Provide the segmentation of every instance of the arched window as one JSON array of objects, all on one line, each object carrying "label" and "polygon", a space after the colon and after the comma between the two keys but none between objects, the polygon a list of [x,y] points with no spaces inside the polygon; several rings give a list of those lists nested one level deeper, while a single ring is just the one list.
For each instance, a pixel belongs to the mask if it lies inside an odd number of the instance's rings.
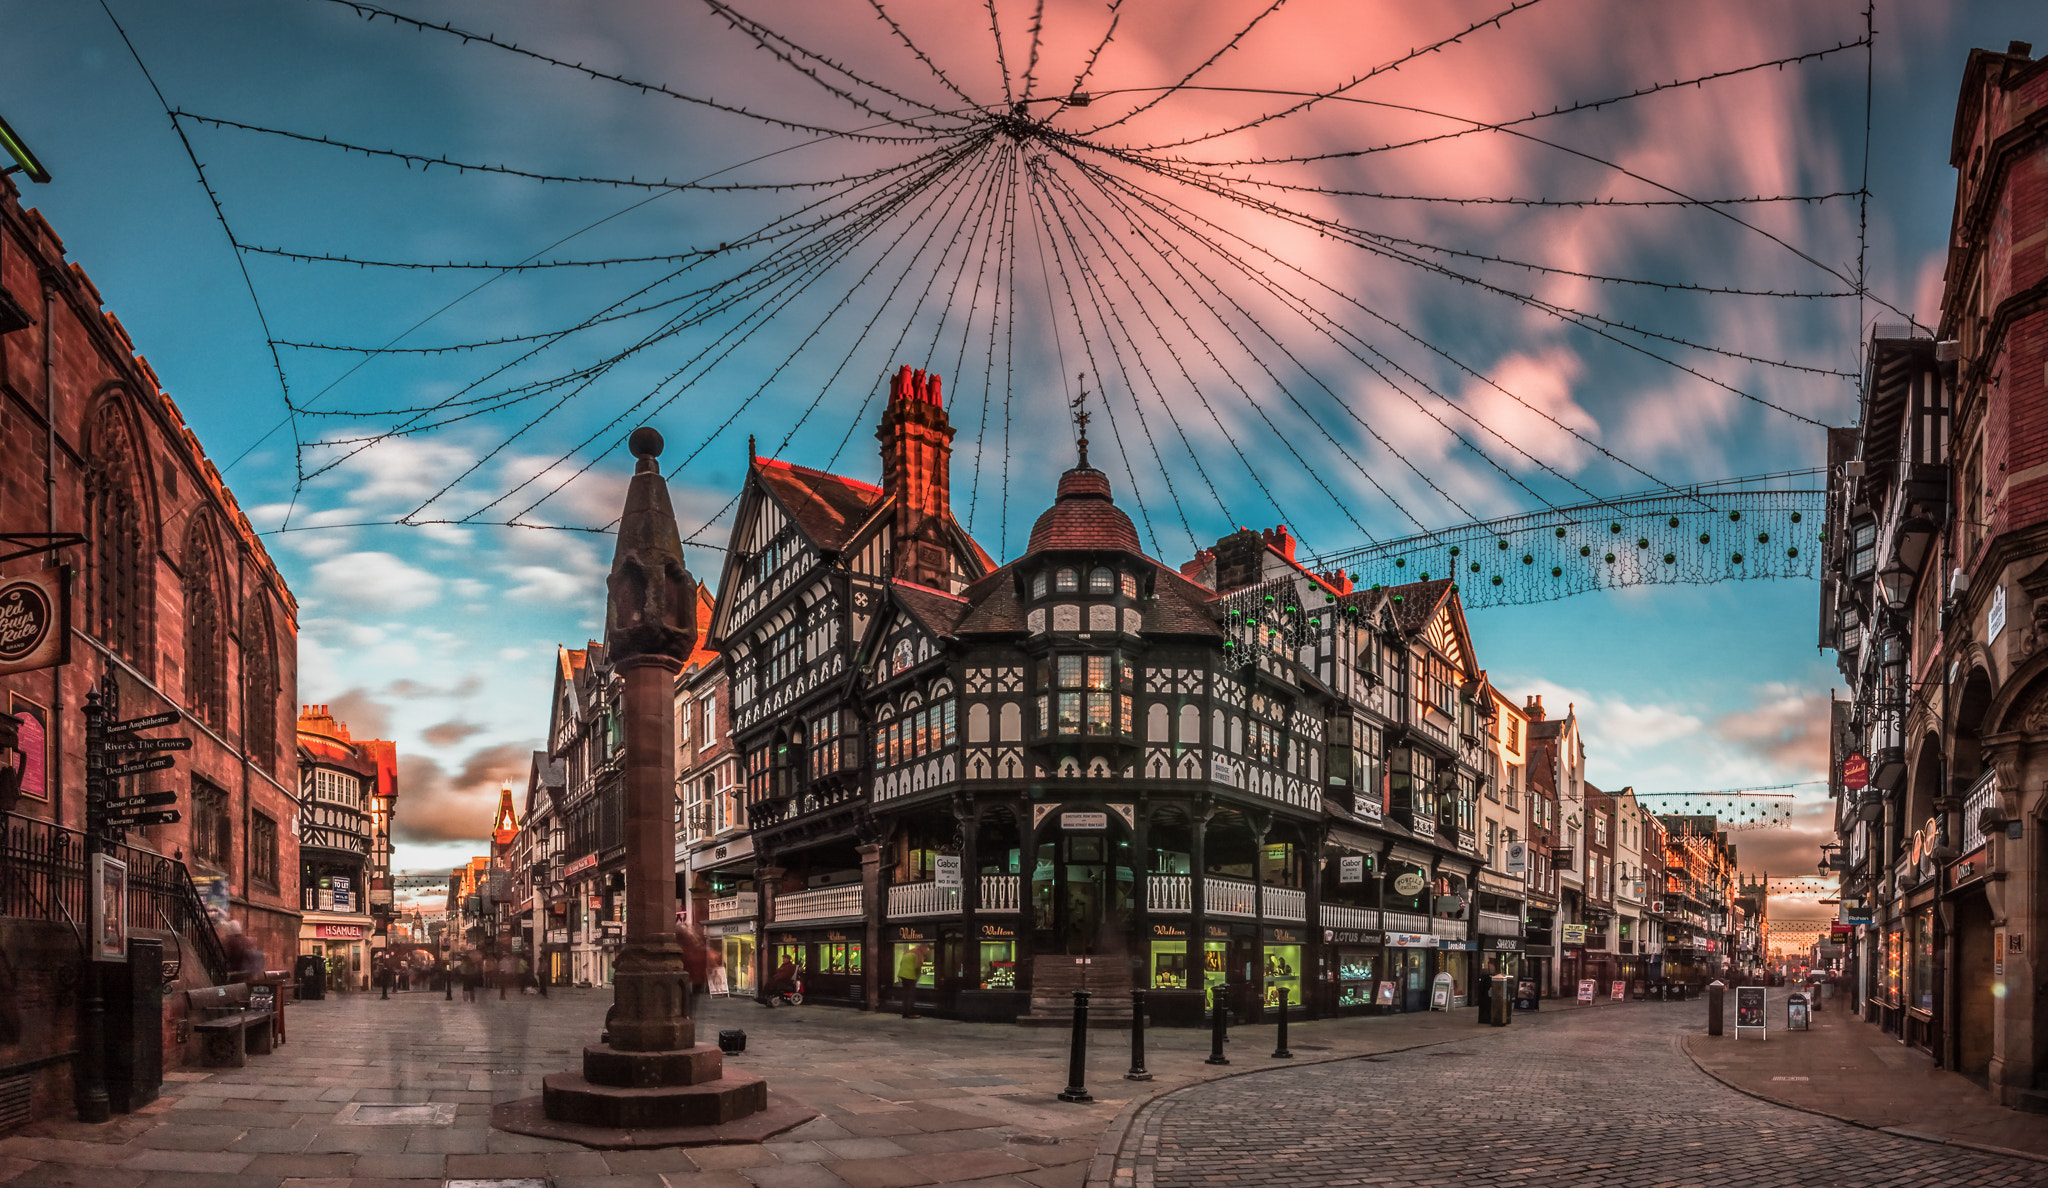
[{"label": "arched window", "polygon": [[102,407],[93,437],[92,460],[86,477],[88,529],[91,535],[91,632],[117,653],[148,672],[148,607],[145,520],[133,445],[128,428],[112,401]]},{"label": "arched window", "polygon": [[242,689],[245,730],[244,746],[250,757],[265,768],[274,768],[277,754],[277,681],[273,631],[268,607],[261,592],[250,595],[244,606],[241,625]]},{"label": "arched window", "polygon": [[1032,598],[1041,599],[1045,597],[1048,591],[1048,576],[1045,571],[1041,571],[1032,578]]},{"label": "arched window", "polygon": [[1059,593],[1075,593],[1078,589],[1078,574],[1076,570],[1071,568],[1061,568],[1055,574],[1055,591]]},{"label": "arched window", "polygon": [[1116,574],[1106,567],[1097,567],[1091,571],[1089,578],[1089,593],[1097,595],[1109,595],[1116,593]]},{"label": "arched window", "polygon": [[210,525],[204,518],[195,518],[187,534],[184,551],[185,649],[184,685],[188,707],[207,724],[219,728],[226,724],[227,711],[225,649],[225,635],[219,590],[220,573]]}]

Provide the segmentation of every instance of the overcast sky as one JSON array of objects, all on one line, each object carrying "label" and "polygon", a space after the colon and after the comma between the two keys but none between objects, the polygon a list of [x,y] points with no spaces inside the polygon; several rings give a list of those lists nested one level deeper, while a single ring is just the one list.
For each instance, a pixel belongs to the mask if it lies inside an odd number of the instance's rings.
[{"label": "overcast sky", "polygon": [[[1954,177],[1946,159],[1957,85],[1969,48],[2048,38],[2035,4],[1923,5],[1877,12],[1866,261],[1872,302],[1854,300],[1860,202],[1865,133],[1865,52],[1860,4],[1543,0],[1467,33],[1507,4],[1304,3],[1176,6],[1049,1],[1035,44],[1029,5],[982,5],[840,2],[708,4],[390,3],[395,13],[496,36],[519,53],[323,1],[113,5],[162,100],[99,5],[0,0],[0,109],[56,177],[27,189],[129,330],[254,520],[302,605],[300,700],[330,703],[356,735],[396,738],[403,768],[398,865],[446,868],[482,847],[500,780],[520,784],[545,727],[554,651],[599,633],[609,536],[626,472],[623,433],[644,419],[662,428],[693,571],[713,581],[750,434],[763,452],[871,480],[883,378],[900,362],[941,371],[955,428],[954,507],[992,554],[1013,556],[1072,453],[1066,401],[1093,392],[1095,453],[1159,559],[1176,564],[1236,526],[1286,523],[1316,552],[1652,487],[1817,466],[1824,424],[1853,420],[1860,320],[1934,319]],[[1814,650],[1818,586],[1794,579],[1626,591],[1472,615],[1478,659],[1499,688],[1581,714],[1595,783],[1647,792],[1786,784],[1822,778],[1832,657]],[[1788,827],[1738,833],[1745,868],[1810,873],[1825,813],[1821,788],[1803,787]],[[513,272],[361,268],[233,249],[221,219],[245,247],[386,262],[639,261]],[[1472,128],[1731,70],[1730,76],[1488,133]],[[1029,149],[976,129],[1014,97],[1028,97]],[[797,187],[661,189],[425,166],[423,157],[569,179]],[[1451,197],[1623,203],[1573,206],[1423,201]],[[1814,201],[1680,206],[1672,200],[1807,196]],[[1088,107],[1051,104],[1083,75]]]}]

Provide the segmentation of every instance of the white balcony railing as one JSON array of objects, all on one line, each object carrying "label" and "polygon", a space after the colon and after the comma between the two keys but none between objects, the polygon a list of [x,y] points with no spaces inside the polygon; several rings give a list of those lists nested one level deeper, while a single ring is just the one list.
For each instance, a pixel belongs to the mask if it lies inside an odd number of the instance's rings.
[{"label": "white balcony railing", "polygon": [[1478,912],[1477,922],[1479,935],[1495,937],[1518,937],[1522,935],[1522,922],[1519,916],[1482,910]]},{"label": "white balcony railing", "polygon": [[864,914],[863,888],[857,884],[841,887],[825,888],[777,896],[774,902],[774,921],[778,923],[860,916]]},{"label": "white balcony railing", "polygon": [[1339,905],[1323,904],[1321,908],[1321,926],[1325,928],[1368,930],[1374,930],[1380,928],[1380,914],[1377,910]]},{"label": "white balcony railing", "polygon": [[930,881],[890,886],[887,890],[887,918],[892,919],[940,915],[959,915],[962,908],[962,889],[957,886],[944,886]]},{"label": "white balcony railing", "polygon": [[746,892],[734,896],[709,900],[706,919],[713,922],[755,918],[757,911],[758,897],[756,893]]},{"label": "white balcony railing", "polygon": [[1985,836],[1979,825],[1982,812],[1996,802],[1998,787],[1995,769],[1987,769],[1972,786],[1963,799],[1961,813],[1961,854],[1971,853],[1985,844]]},{"label": "white balcony railing", "polygon": [[1146,878],[1147,894],[1147,906],[1149,911],[1182,914],[1190,913],[1192,897],[1190,875],[1151,874]]},{"label": "white balcony railing", "polygon": [[1429,916],[1410,912],[1386,911],[1382,913],[1385,929],[1390,932],[1425,934],[1432,934],[1436,922]]},{"label": "white balcony railing", "polygon": [[979,881],[979,910],[983,912],[995,912],[1012,913],[1019,911],[1020,879],[1019,875],[983,875]]},{"label": "white balcony railing", "polygon": [[1208,915],[1253,918],[1257,917],[1253,883],[1246,881],[1211,876],[1204,879],[1205,910]]},{"label": "white balcony railing", "polygon": [[1303,890],[1278,887],[1265,887],[1263,894],[1264,919],[1302,923],[1306,922],[1306,896]]}]

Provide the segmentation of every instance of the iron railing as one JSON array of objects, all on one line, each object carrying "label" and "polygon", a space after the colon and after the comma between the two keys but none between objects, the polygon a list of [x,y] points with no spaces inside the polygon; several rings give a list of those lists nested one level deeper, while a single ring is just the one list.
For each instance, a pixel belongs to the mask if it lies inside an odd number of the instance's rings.
[{"label": "iron railing", "polygon": [[[83,833],[45,820],[10,813],[6,816],[0,850],[5,869],[0,871],[0,916],[45,920],[81,928],[88,917],[88,888]],[[128,919],[133,927],[162,928],[177,934],[182,942],[189,943],[215,984],[225,982],[230,972],[224,949],[186,866],[176,859],[117,843],[106,852],[128,865]]]}]

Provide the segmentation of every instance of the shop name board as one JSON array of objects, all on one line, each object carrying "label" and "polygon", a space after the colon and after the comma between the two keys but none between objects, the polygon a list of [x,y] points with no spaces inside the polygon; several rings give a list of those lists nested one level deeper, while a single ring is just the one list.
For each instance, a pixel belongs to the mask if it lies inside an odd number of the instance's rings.
[{"label": "shop name board", "polygon": [[1326,943],[1369,946],[1382,944],[1385,936],[1381,933],[1355,930],[1334,930],[1325,930],[1324,936]]},{"label": "shop name board", "polygon": [[935,884],[940,887],[959,888],[962,884],[961,858],[956,855],[939,855],[934,858],[934,870]]},{"label": "shop name board", "polygon": [[900,941],[927,941],[932,939],[932,932],[929,928],[904,926],[894,929],[895,938]]},{"label": "shop name board", "polygon": [[1867,786],[1869,778],[1869,762],[1866,756],[1854,752],[1843,761],[1842,772],[1844,786],[1850,790],[1860,790]]},{"label": "shop name board", "polygon": [[1499,951],[1519,951],[1522,947],[1522,942],[1514,938],[1491,938],[1488,943],[1488,948]]},{"label": "shop name board", "polygon": [[38,670],[64,664],[69,660],[69,567],[53,566],[12,580],[0,587],[0,673],[9,674]]},{"label": "shop name board", "polygon": [[567,866],[564,870],[564,877],[571,877],[582,872],[594,868],[599,860],[596,854],[590,854],[578,859]]},{"label": "shop name board", "polygon": [[1303,940],[1303,933],[1301,929],[1290,928],[1268,927],[1266,939],[1269,943],[1292,944],[1300,944]]},{"label": "shop name board", "polygon": [[1589,926],[1582,924],[1571,924],[1563,926],[1563,943],[1569,945],[1585,945]]},{"label": "shop name board", "polygon": [[1014,939],[1016,931],[1014,926],[1003,924],[989,924],[985,923],[980,925],[980,935],[985,938],[998,939]]},{"label": "shop name board", "polygon": [[1339,858],[1339,883],[1362,883],[1364,879],[1365,859],[1360,855],[1346,855]]},{"label": "shop name board", "polygon": [[1389,946],[1406,948],[1411,947],[1436,948],[1437,938],[1432,934],[1420,934],[1388,933],[1385,940]]},{"label": "shop name board", "polygon": [[1062,812],[1059,819],[1061,829],[1065,831],[1101,831],[1108,829],[1108,814],[1104,812]]},{"label": "shop name board", "polygon": [[366,933],[366,927],[358,925],[320,924],[316,926],[316,937],[328,939],[362,939]]},{"label": "shop name board", "polygon": [[1427,884],[1426,880],[1422,874],[1411,871],[1400,876],[1395,880],[1394,888],[1397,893],[1405,897],[1413,897],[1418,895],[1423,891]]},{"label": "shop name board", "polygon": [[1154,923],[1152,927],[1153,935],[1157,937],[1170,938],[1185,938],[1187,934],[1186,928],[1180,924]]}]

